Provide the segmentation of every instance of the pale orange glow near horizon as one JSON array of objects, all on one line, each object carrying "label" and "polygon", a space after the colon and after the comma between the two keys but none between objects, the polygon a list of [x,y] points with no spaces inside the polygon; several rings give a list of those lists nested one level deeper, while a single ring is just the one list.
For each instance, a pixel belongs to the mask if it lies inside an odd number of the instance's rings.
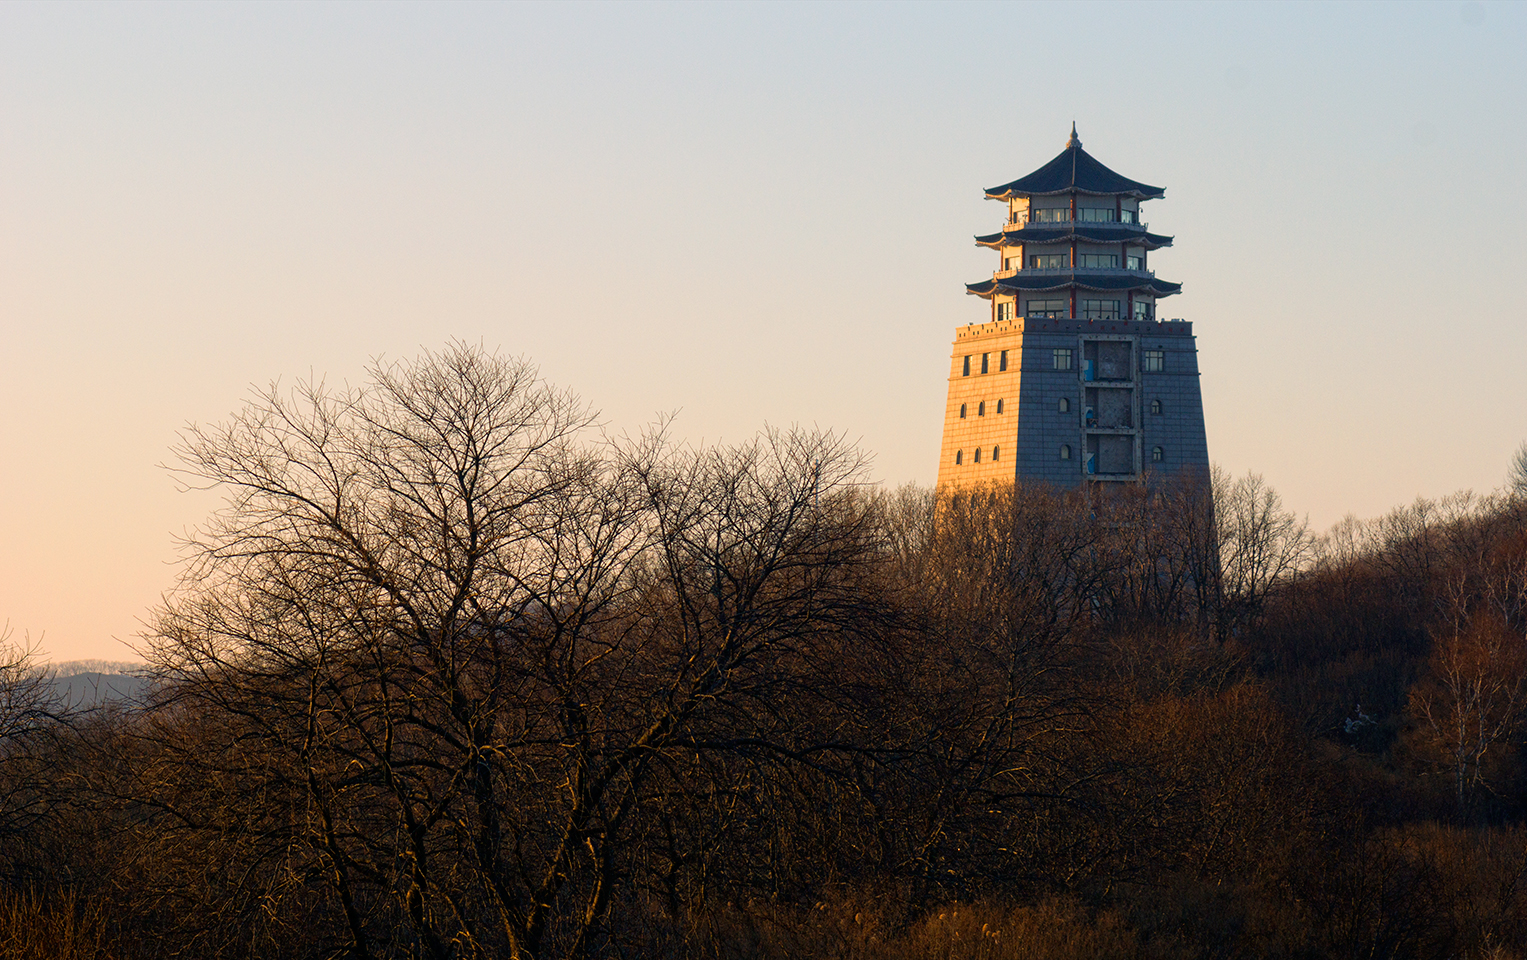
[{"label": "pale orange glow near horizon", "polygon": [[[962,291],[997,265],[971,238],[995,230],[1003,211],[980,191],[1033,170],[1061,150],[1074,119],[1090,153],[1122,174],[1167,188],[1144,218],[1177,243],[1150,258],[1159,275],[1185,285],[1160,311],[1195,323],[1211,457],[1233,473],[1258,472],[1320,530],[1349,513],[1370,518],[1417,497],[1496,488],[1527,429],[1527,336],[1513,289],[1527,252],[1513,232],[1527,211],[1517,180],[1527,148],[1526,8],[1518,4],[1407,5],[625,5],[44,5],[0,6],[0,442],[0,621],[55,659],[124,659],[176,572],[175,536],[218,506],[213,492],[180,493],[163,465],[181,426],[228,417],[254,384],[312,376],[355,382],[373,357],[407,357],[455,338],[533,360],[551,382],[578,391],[616,432],[674,410],[682,440],[743,440],[765,424],[814,424],[860,440],[884,483],[933,482],[953,327],[986,319],[987,305]],[[1090,55],[1049,54],[1083,35]]]}]

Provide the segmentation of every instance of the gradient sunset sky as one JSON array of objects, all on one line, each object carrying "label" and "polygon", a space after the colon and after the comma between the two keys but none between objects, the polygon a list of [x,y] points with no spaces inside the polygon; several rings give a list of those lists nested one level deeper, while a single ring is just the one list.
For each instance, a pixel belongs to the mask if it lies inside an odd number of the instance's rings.
[{"label": "gradient sunset sky", "polygon": [[1159,312],[1195,323],[1211,458],[1234,473],[1257,471],[1320,530],[1349,513],[1368,518],[1418,497],[1497,488],[1527,428],[1527,55],[1527,5],[1517,3],[531,4],[8,4],[0,10],[0,619],[59,659],[129,659],[143,618],[176,576],[174,536],[218,505],[215,492],[179,493],[164,464],[179,428],[228,416],[257,384],[315,375],[354,383],[372,357],[407,357],[457,338],[534,360],[549,380],[580,392],[617,432],[677,410],[676,435],[689,441],[744,440],[763,425],[814,424],[859,439],[884,483],[933,482],[953,328],[988,316],[961,285],[990,276],[997,255],[972,244],[1004,216],[980,191],[1034,170],[1060,152],[1074,119],[1088,151],[1122,174],[1168,189],[1145,209],[1152,230],[1177,237],[1150,265],[1185,289]]}]

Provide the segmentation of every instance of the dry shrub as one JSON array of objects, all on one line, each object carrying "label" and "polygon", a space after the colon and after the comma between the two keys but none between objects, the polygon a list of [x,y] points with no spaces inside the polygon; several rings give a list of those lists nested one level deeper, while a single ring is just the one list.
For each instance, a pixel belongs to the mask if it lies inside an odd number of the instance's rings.
[{"label": "dry shrub", "polygon": [[1115,913],[1105,912],[1092,917],[1077,902],[1067,899],[1052,899],[1031,907],[1004,907],[990,904],[954,905],[930,914],[909,929],[886,957],[903,957],[912,960],[1107,960],[1137,956],[1135,937]]},{"label": "dry shrub", "polygon": [[105,912],[101,903],[81,900],[70,891],[46,895],[31,891],[2,891],[0,895],[0,956],[10,960],[111,960],[119,955],[109,947]]},{"label": "dry shrub", "polygon": [[690,935],[690,955],[726,960],[788,958],[820,960],[1124,960],[1137,955],[1135,938],[1114,912],[1091,915],[1073,899],[1054,899],[1032,906],[1007,906],[991,903],[945,905],[898,929],[890,912],[866,900],[844,898],[797,909],[769,903],[730,908],[713,913]]},{"label": "dry shrub", "polygon": [[1402,856],[1425,867],[1436,876],[1438,888],[1444,893],[1439,908],[1449,914],[1458,956],[1475,960],[1522,960],[1527,957],[1527,875],[1527,828],[1516,826],[1473,828],[1431,824],[1415,824],[1395,832],[1391,840]]}]

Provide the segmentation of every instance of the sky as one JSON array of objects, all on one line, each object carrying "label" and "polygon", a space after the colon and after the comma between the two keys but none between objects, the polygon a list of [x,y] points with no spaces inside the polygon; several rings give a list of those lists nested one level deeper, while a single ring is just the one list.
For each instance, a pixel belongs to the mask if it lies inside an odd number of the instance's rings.
[{"label": "sky", "polygon": [[1031,172],[1061,151],[1074,120],[1088,151],[1120,174],[1167,188],[1144,218],[1177,244],[1151,256],[1153,269],[1184,287],[1159,312],[1195,323],[1211,459],[1233,473],[1258,472],[1316,529],[1427,497],[1498,488],[1527,427],[1527,329],[1521,287],[1527,278],[1527,3],[1152,3],[29,4],[0,4],[0,625],[54,659],[136,659],[146,619],[178,574],[176,538],[218,506],[217,492],[180,490],[167,468],[178,430],[228,418],[256,386],[314,376],[357,384],[375,358],[408,358],[456,339],[532,360],[549,381],[578,392],[616,432],[677,412],[674,435],[690,443],[744,441],[766,424],[816,426],[858,441],[884,484],[934,481],[953,328],[988,316],[962,284],[990,277],[997,255],[972,243],[1004,218],[981,190]]}]

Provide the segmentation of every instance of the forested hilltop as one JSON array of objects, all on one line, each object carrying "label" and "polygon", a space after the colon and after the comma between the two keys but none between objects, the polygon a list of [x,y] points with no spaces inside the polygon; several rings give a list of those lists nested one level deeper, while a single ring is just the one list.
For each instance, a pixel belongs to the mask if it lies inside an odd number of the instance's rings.
[{"label": "forested hilltop", "polygon": [[1196,483],[1170,477],[1102,496],[1023,486],[945,496],[867,484],[864,455],[833,434],[769,430],[744,445],[694,448],[670,442],[661,423],[637,437],[601,434],[589,410],[518,362],[457,345],[413,362],[378,366],[364,388],[267,390],[227,423],[188,429],[176,454],[185,483],[221,487],[227,505],[188,539],[186,575],[145,638],[153,685],[142,703],[69,711],[18,647],[0,670],[0,956],[26,958],[941,958],[1527,957],[1527,495],[1420,502],[1315,538],[1256,476]]}]

